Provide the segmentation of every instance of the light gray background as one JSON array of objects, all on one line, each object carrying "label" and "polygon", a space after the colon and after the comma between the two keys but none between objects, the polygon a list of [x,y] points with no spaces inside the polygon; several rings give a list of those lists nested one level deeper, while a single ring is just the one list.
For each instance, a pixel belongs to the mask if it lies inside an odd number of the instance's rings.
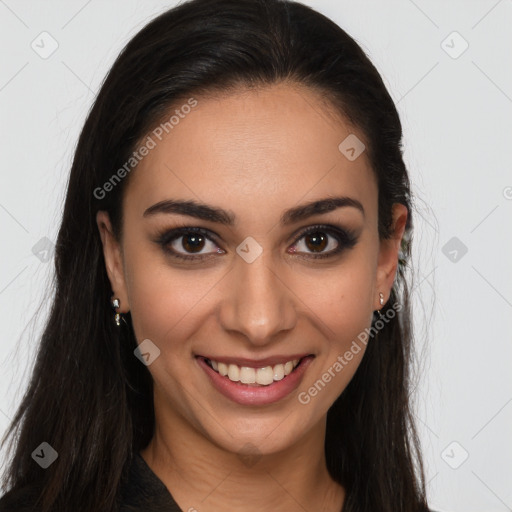
[{"label": "light gray background", "polygon": [[[360,43],[380,71],[398,107],[404,127],[405,156],[411,175],[417,206],[414,241],[416,280],[414,291],[416,334],[423,375],[418,391],[417,415],[427,466],[428,491],[432,507],[449,512],[503,512],[512,509],[512,263],[512,174],[511,170],[512,80],[512,1],[429,1],[425,0],[367,1],[304,1],[333,19]],[[151,18],[177,2],[171,1],[30,1],[0,0],[0,36],[2,63],[0,68],[1,162],[0,189],[0,305],[2,345],[0,391],[0,432],[6,431],[29,375],[37,338],[48,307],[51,263],[45,263],[56,237],[73,149],[87,112],[103,78],[122,46]],[[50,50],[54,39],[59,47],[45,59],[39,55]],[[42,301],[41,315],[31,325],[30,321]]]}]

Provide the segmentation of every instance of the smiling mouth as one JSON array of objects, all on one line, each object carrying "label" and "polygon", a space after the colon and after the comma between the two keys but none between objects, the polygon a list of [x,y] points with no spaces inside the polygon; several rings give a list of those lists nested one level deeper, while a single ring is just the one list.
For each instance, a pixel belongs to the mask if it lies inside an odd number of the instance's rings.
[{"label": "smiling mouth", "polygon": [[233,382],[240,384],[245,384],[249,386],[268,386],[276,382],[284,379],[298,368],[304,359],[311,356],[306,356],[299,359],[290,360],[283,364],[279,364],[257,368],[245,366],[241,366],[234,364],[228,364],[220,362],[203,357],[202,358],[211,369],[217,373]]}]

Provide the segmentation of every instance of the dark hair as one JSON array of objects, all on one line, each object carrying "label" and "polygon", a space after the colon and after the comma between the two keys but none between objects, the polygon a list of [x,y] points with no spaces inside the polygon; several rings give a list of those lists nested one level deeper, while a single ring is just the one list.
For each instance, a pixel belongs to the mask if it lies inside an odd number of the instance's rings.
[{"label": "dark hair", "polygon": [[[325,449],[329,473],[348,491],[343,512],[427,511],[423,465],[410,402],[410,366],[412,354],[411,312],[406,272],[410,268],[411,200],[409,179],[402,157],[402,129],[397,110],[379,74],[358,44],[332,21],[303,4],[279,0],[191,0],[161,14],[141,30],[123,49],[107,76],[84,125],[75,152],[55,254],[55,292],[49,318],[45,326],[29,387],[3,441],[17,432],[16,449],[4,478],[4,487],[16,494],[32,492],[41,511],[116,511],[119,488],[132,457],[149,443],[154,429],[151,374],[132,354],[137,345],[128,313],[126,327],[115,327],[109,302],[112,294],[95,217],[98,210],[108,210],[116,236],[122,237],[122,199],[126,178],[100,199],[96,193],[130,157],[138,144],[181,98],[284,82],[302,84],[318,92],[331,110],[340,114],[362,133],[378,185],[379,237],[389,237],[393,202],[406,205],[409,213],[395,282],[388,302],[381,311],[383,316],[399,302],[402,307],[369,342],[364,357],[351,382],[328,411]],[[60,455],[50,469],[43,470],[30,458],[33,450],[46,440]]]}]

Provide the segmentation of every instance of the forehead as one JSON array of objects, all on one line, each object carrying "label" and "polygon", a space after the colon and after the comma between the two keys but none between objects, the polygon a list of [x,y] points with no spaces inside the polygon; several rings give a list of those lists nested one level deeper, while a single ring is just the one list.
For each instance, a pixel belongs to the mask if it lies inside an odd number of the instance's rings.
[{"label": "forehead", "polygon": [[262,204],[267,209],[336,194],[353,197],[366,204],[365,210],[376,208],[377,194],[375,180],[365,152],[352,161],[339,148],[341,142],[355,136],[362,141],[365,137],[352,127],[313,91],[304,87],[280,84],[256,89],[244,89],[224,95],[194,97],[196,104],[184,99],[182,106],[178,103],[170,110],[166,122],[173,118],[171,124],[157,126],[148,135],[152,140],[152,148],[131,173],[124,202],[126,207],[136,208],[140,216],[148,206],[171,197],[199,200],[226,208],[227,201],[233,211],[254,215],[255,211],[262,213]]}]

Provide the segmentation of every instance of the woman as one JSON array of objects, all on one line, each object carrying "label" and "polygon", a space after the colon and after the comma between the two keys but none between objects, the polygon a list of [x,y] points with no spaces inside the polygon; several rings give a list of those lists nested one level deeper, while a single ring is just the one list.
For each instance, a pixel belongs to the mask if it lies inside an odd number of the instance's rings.
[{"label": "woman", "polygon": [[401,151],[401,126],[397,111],[376,69],[353,39],[330,20],[302,4],[275,0],[192,0],[155,18],[129,42],[109,72],[81,133],[73,163],[56,251],[56,293],[30,385],[9,432],[20,432],[6,476],[0,510],[77,511],[180,510],[213,512],[230,510],[385,511],[427,511],[420,452],[409,403],[409,368],[412,338],[406,273],[412,224],[409,182]]}]

